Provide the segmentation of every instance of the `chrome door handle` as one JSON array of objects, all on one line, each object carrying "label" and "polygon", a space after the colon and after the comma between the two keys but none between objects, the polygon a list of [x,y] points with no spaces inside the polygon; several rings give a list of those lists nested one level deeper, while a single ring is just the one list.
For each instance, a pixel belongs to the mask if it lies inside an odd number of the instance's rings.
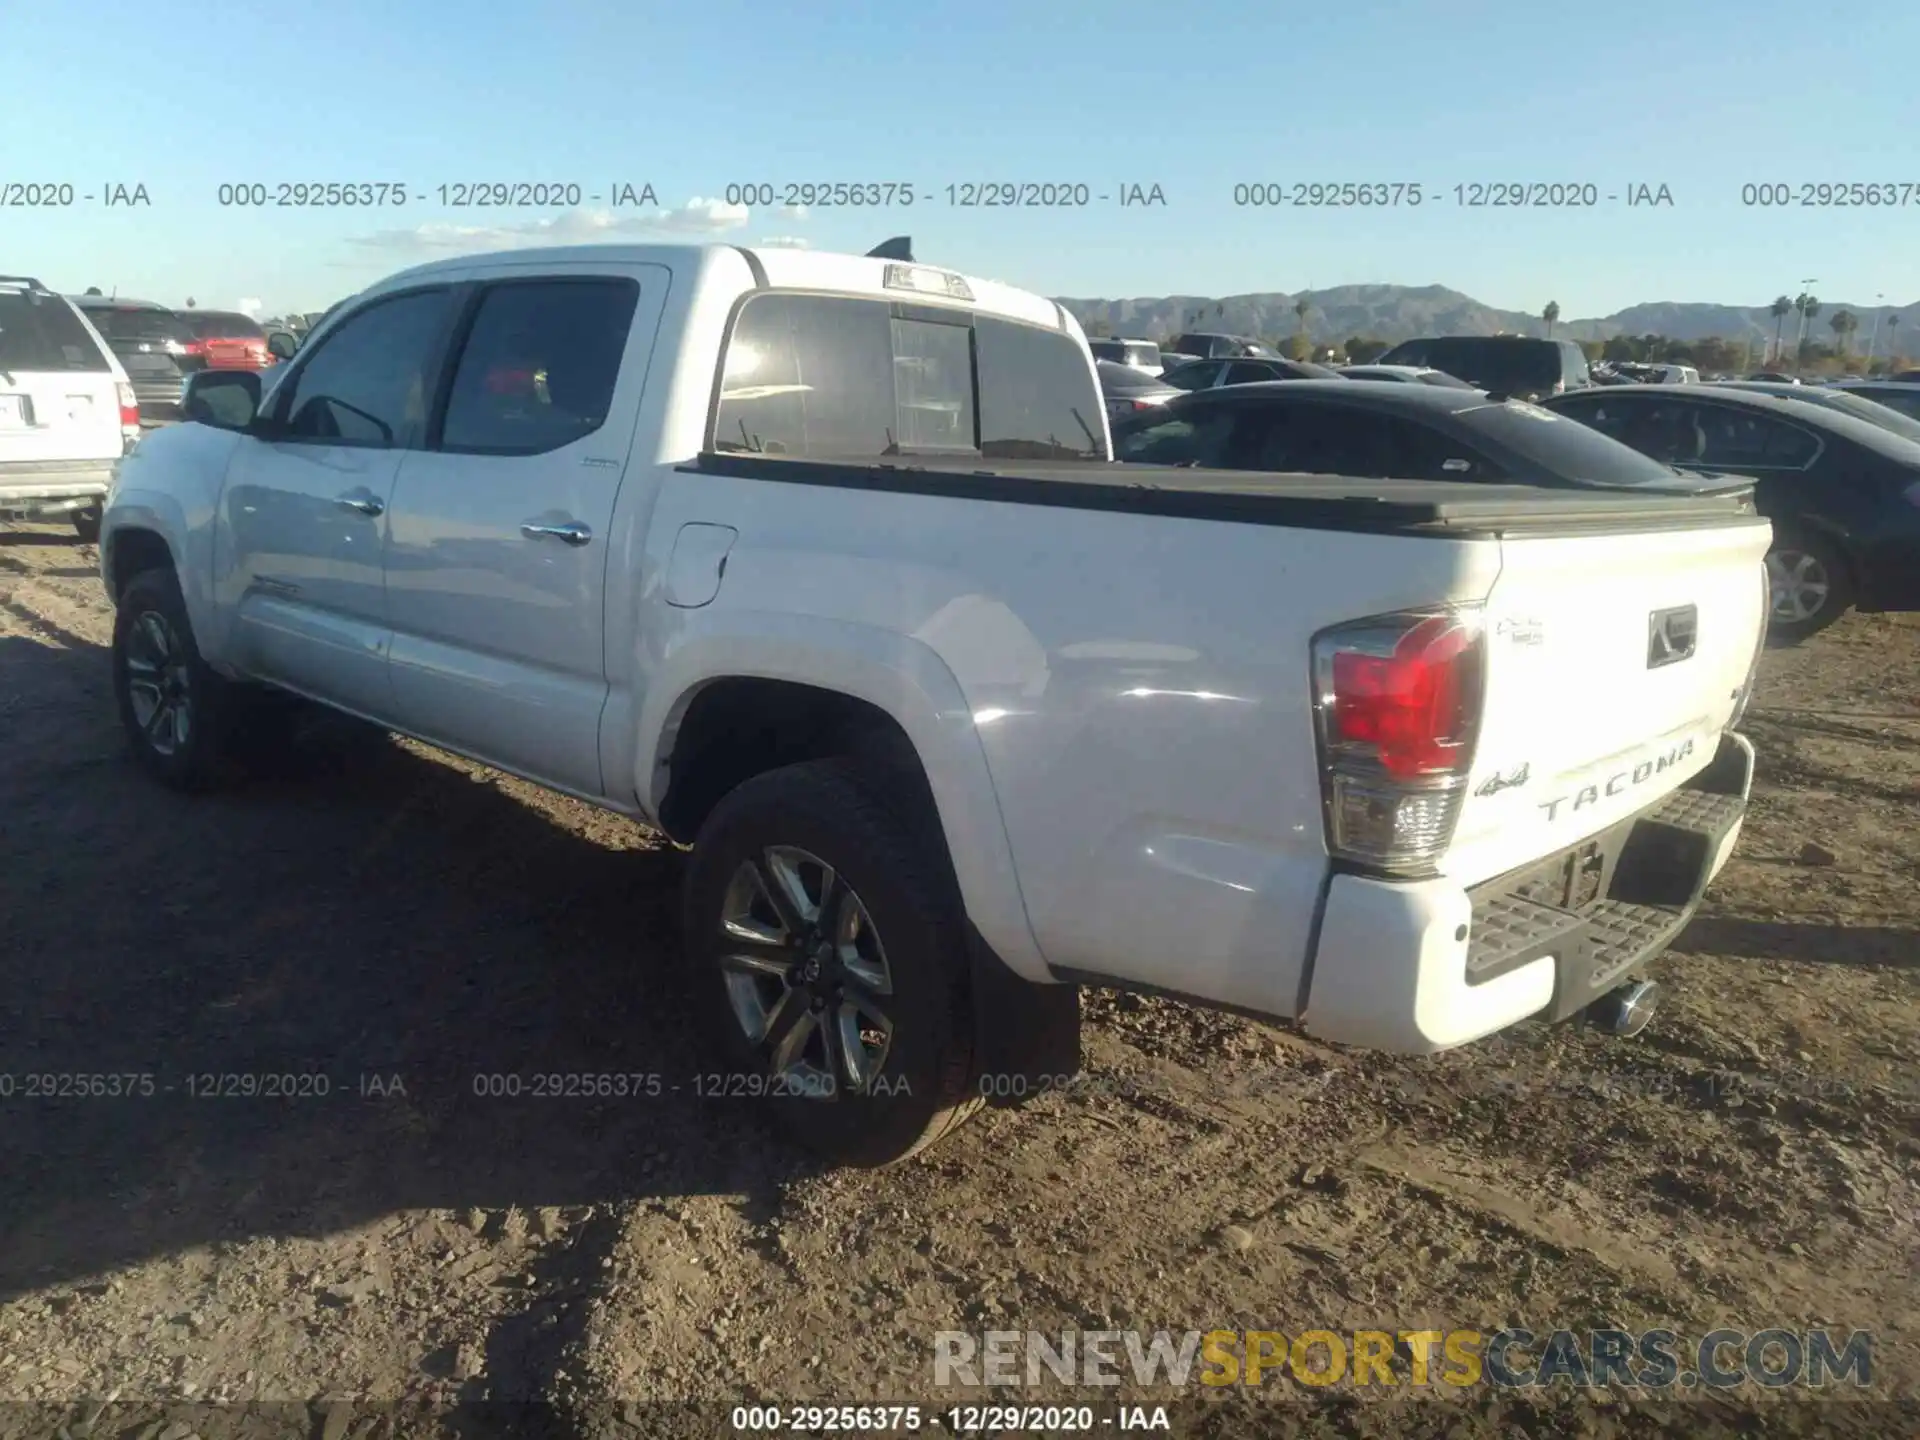
[{"label": "chrome door handle", "polygon": [[380,516],[384,511],[384,503],[379,499],[364,491],[362,492],[350,492],[337,498],[336,503],[344,508],[350,509],[367,516]]},{"label": "chrome door handle", "polygon": [[590,528],[578,522],[569,522],[564,524],[547,524],[525,523],[520,527],[524,536],[534,539],[546,537],[556,538],[571,546],[583,546],[593,538]]}]

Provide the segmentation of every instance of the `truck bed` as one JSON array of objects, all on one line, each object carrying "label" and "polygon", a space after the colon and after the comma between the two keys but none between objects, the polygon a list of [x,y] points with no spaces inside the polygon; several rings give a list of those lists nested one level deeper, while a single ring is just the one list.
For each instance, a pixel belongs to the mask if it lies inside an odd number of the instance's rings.
[{"label": "truck bed", "polygon": [[1245,524],[1368,533],[1445,535],[1453,538],[1665,531],[1765,522],[1754,513],[1751,482],[1710,483],[1689,491],[1644,493],[1624,490],[1555,490],[1517,485],[1376,479],[1159,466],[1037,461],[1002,462],[915,457],[896,463],[863,464],[753,454],[705,452],[681,470],[781,483],[978,499],[1003,503],[1138,513]]}]

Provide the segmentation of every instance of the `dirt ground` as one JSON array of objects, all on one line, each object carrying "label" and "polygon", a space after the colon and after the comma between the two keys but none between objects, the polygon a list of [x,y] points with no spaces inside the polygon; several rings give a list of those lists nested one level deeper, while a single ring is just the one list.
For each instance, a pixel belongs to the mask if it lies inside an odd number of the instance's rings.
[{"label": "dirt ground", "polygon": [[[747,1107],[692,1098],[514,1099],[476,1094],[476,1077],[549,1072],[695,1074],[675,937],[679,853],[643,829],[410,743],[323,725],[292,775],[193,802],[141,781],[123,755],[107,675],[110,618],[91,551],[60,527],[0,526],[0,996],[0,1391],[0,1422],[24,1434],[213,1436],[217,1402],[280,1402],[284,1434],[455,1433],[450,1401],[525,1402],[556,1434],[728,1433],[725,1406],[759,1398],[951,1402],[932,1386],[932,1336],[948,1329],[1473,1328],[1872,1329],[1876,1404],[1739,1391],[1668,1407],[1603,1408],[1590,1393],[1311,1394],[1290,1380],[1187,1402],[1184,1434],[1469,1434],[1917,1433],[1883,1402],[1920,1397],[1920,617],[1853,617],[1801,648],[1771,652],[1750,726],[1761,776],[1741,850],[1666,963],[1661,1016],[1636,1040],[1532,1027],[1432,1061],[1372,1057],[1175,1003],[1089,995],[1086,1084],[1015,1110],[990,1112],[920,1159],[884,1173],[820,1173],[766,1137]],[[33,1098],[26,1076],[149,1075],[153,1094]],[[208,1076],[294,1076],[292,1097],[207,1096]],[[353,1412],[361,1400],[420,1408]]]}]

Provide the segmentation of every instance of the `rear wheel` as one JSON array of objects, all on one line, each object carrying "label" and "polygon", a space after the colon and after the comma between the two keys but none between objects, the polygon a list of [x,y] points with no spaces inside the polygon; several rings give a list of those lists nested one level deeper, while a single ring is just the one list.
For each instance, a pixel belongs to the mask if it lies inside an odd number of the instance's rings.
[{"label": "rear wheel", "polygon": [[1844,556],[1824,536],[1787,532],[1779,532],[1766,558],[1771,600],[1770,632],[1776,637],[1791,642],[1803,640],[1831,625],[1853,602],[1853,586]]},{"label": "rear wheel", "polygon": [[97,505],[73,512],[71,519],[79,539],[83,544],[96,544],[100,537],[102,521],[102,509]]},{"label": "rear wheel", "polygon": [[945,1136],[981,1106],[973,1070],[973,1023],[963,915],[948,861],[927,827],[884,798],[875,774],[849,760],[833,760],[789,766],[748,780],[721,801],[700,831],[686,878],[684,932],[716,1064],[703,1067],[702,1090],[754,1099],[790,1137],[836,1163],[875,1166],[902,1160]]}]

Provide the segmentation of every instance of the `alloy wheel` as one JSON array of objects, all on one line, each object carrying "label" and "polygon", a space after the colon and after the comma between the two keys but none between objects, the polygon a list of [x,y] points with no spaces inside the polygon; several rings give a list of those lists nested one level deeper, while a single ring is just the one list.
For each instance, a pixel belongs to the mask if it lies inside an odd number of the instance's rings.
[{"label": "alloy wheel", "polygon": [[771,1076],[781,1083],[785,1093],[820,1099],[864,1090],[885,1066],[895,1027],[888,1011],[894,985],[885,948],[863,901],[826,862],[799,848],[773,845],[741,863],[728,883],[721,906],[718,958],[734,1018],[749,1041],[760,1049]]},{"label": "alloy wheel", "polygon": [[1805,551],[1785,547],[1766,556],[1770,588],[1772,616],[1777,621],[1795,623],[1812,619],[1826,606],[1832,587],[1832,580],[1822,562],[1815,556]]},{"label": "alloy wheel", "polygon": [[189,743],[194,725],[191,669],[186,648],[168,619],[158,611],[148,610],[139,615],[127,633],[125,663],[134,718],[147,744],[159,755],[172,756]]}]

